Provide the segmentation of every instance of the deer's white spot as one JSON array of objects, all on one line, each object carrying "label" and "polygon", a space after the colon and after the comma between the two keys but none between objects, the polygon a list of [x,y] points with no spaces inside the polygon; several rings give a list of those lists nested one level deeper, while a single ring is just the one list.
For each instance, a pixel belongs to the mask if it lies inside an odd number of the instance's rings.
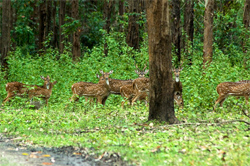
[{"label": "deer's white spot", "polygon": [[179,77],[176,77],[176,82],[179,82],[180,81]]}]

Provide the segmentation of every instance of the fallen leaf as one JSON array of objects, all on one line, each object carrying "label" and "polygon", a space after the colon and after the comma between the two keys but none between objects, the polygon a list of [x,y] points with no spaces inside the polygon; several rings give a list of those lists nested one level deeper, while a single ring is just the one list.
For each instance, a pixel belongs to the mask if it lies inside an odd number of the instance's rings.
[{"label": "fallen leaf", "polygon": [[83,153],[77,152],[72,153],[75,155],[81,155]]},{"label": "fallen leaf", "polygon": [[50,155],[43,155],[43,157],[50,157]]},{"label": "fallen leaf", "polygon": [[40,157],[34,154],[30,154],[31,155],[28,157],[32,158],[38,158]]},{"label": "fallen leaf", "polygon": [[52,165],[54,163],[44,162],[43,161],[42,165]]},{"label": "fallen leaf", "polygon": [[22,155],[30,155],[27,153],[22,153]]},{"label": "fallen leaf", "polygon": [[158,146],[154,149],[150,151],[154,153],[155,152],[156,152],[160,151],[160,147],[162,146]]}]

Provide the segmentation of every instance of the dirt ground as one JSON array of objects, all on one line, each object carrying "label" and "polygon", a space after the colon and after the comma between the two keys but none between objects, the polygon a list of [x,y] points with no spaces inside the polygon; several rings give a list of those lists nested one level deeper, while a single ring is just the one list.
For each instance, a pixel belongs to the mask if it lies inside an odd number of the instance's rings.
[{"label": "dirt ground", "polygon": [[89,154],[88,150],[85,148],[75,148],[71,146],[66,147],[56,148],[52,147],[52,148],[41,147],[25,146],[19,143],[15,143],[15,138],[8,138],[1,134],[0,135],[0,165],[3,166],[42,166],[46,165],[61,166],[126,166],[130,165],[126,162],[122,161],[121,157],[116,153],[112,153],[104,152],[101,156],[97,156],[93,154]]}]

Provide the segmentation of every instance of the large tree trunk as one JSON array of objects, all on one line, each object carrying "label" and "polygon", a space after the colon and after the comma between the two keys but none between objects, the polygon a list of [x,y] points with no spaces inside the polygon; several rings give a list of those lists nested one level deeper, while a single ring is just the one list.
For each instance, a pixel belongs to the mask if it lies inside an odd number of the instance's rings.
[{"label": "large tree trunk", "polygon": [[138,19],[138,14],[137,16],[139,9],[139,0],[129,0],[129,7],[130,13],[129,17],[128,32],[126,38],[126,42],[129,46],[134,48],[135,49],[139,49],[139,24],[137,23]]},{"label": "large tree trunk", "polygon": [[64,42],[64,35],[62,34],[63,30],[62,32],[62,27],[60,26],[64,25],[64,21],[66,9],[66,0],[60,0],[60,4],[59,15],[59,52],[62,53],[63,53],[64,47],[63,40]]},{"label": "large tree trunk", "polygon": [[[243,23],[245,27],[247,32],[250,30],[249,27],[250,29],[250,0],[246,0],[244,6],[243,22]],[[247,58],[247,50],[248,52],[247,47],[248,49],[249,45],[247,42],[249,39],[249,35],[245,35],[245,37],[243,39],[243,45],[242,43],[243,49],[243,53],[245,54],[244,59],[244,63],[243,61],[244,68],[246,68],[247,60],[249,60],[249,58]]]},{"label": "large tree trunk", "polygon": [[192,54],[190,49],[189,49],[192,44],[193,46],[193,41],[194,27],[194,23],[193,25],[194,19],[194,9],[193,11],[194,5],[194,0],[188,0],[190,1],[185,1],[184,12],[184,30],[185,34],[183,38],[183,43],[184,51],[188,60],[190,65],[192,64]]},{"label": "large tree trunk", "polygon": [[3,70],[6,70],[7,68],[7,62],[6,58],[8,55],[9,50],[10,52],[11,37],[10,39],[11,17],[11,1],[9,0],[3,0],[2,3],[2,42],[1,59],[1,65]]},{"label": "large tree trunk", "polygon": [[204,39],[203,56],[203,68],[205,69],[209,64],[212,60],[213,52],[213,46],[212,48],[213,40],[213,20],[214,0],[205,0],[205,6],[204,23]]},{"label": "large tree trunk", "polygon": [[173,21],[172,28],[172,38],[173,42],[172,40],[174,47],[175,47],[174,52],[177,57],[178,64],[180,64],[181,58],[181,47],[180,43],[181,39],[181,35],[180,20],[180,0],[172,0],[173,9],[172,10],[172,23]]},{"label": "large tree trunk", "polygon": [[150,100],[149,115],[148,120],[155,120],[166,121],[170,123],[170,124],[179,123],[178,119],[175,116],[174,105],[173,82],[171,68],[171,35],[170,30],[171,28],[170,21],[169,4],[168,0],[147,0],[147,11],[148,30],[149,46],[149,58],[150,80]]}]

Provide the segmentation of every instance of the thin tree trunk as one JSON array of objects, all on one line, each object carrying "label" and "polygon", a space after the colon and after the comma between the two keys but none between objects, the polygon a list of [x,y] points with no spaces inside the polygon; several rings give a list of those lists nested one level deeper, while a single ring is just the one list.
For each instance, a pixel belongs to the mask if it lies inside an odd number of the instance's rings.
[{"label": "thin tree trunk", "polygon": [[134,48],[135,49],[139,49],[139,24],[137,23],[138,19],[138,16],[137,16],[139,8],[139,0],[129,0],[129,7],[130,12],[129,19],[128,32],[126,38],[126,42],[129,46]]},{"label": "thin tree trunk", "polygon": [[[243,22],[244,25],[246,29],[247,33],[248,34],[250,29],[250,0],[246,0],[244,6]],[[247,42],[249,39],[249,35],[244,35],[246,36],[243,39],[243,45],[242,43],[243,51],[244,55],[245,53],[244,59],[244,63],[243,61],[244,68],[246,68],[247,60],[248,62],[249,58],[247,58],[247,54],[249,45]]]},{"label": "thin tree trunk", "polygon": [[44,49],[44,45],[43,42],[45,41],[45,37],[46,23],[46,0],[43,0],[39,7],[39,50]]},{"label": "thin tree trunk", "polygon": [[193,23],[194,19],[194,0],[188,0],[190,1],[185,1],[184,12],[184,28],[185,34],[183,38],[183,43],[184,51],[188,60],[190,65],[192,64],[192,56],[191,49],[189,49],[192,44],[193,46],[193,41],[194,27]]},{"label": "thin tree trunk", "polygon": [[11,1],[9,0],[3,0],[2,3],[2,43],[1,58],[1,62],[2,70],[7,70],[7,61],[6,57],[7,57],[10,50],[11,42],[10,38],[11,22]]},{"label": "thin tree trunk", "polygon": [[58,35],[57,30],[58,32],[58,26],[56,22],[56,14],[57,2],[58,1],[54,0],[53,7],[53,15],[52,13],[53,17],[53,39],[52,44],[54,48],[58,48]]},{"label": "thin tree trunk", "polygon": [[173,21],[172,30],[172,38],[175,49],[174,51],[176,56],[177,56],[178,64],[180,64],[181,58],[181,50],[180,41],[181,37],[180,20],[180,0],[172,0],[173,7],[172,12],[172,23]]},{"label": "thin tree trunk", "polygon": [[64,39],[64,35],[61,33],[63,33],[62,29],[62,25],[64,25],[64,21],[66,9],[66,0],[60,0],[60,4],[59,15],[59,51],[62,55],[64,49],[64,45],[63,43]]},{"label": "thin tree trunk", "polygon": [[[80,33],[79,26],[76,31],[73,34],[73,46],[72,50],[73,58],[74,61],[78,61],[81,55],[80,44]],[[72,18],[75,18],[73,19],[78,20],[79,14],[79,1],[77,0],[72,0]]]},{"label": "thin tree trunk", "polygon": [[[105,29],[108,35],[110,31],[111,21],[111,17],[112,9],[114,1],[113,0],[109,0],[109,2],[106,0],[104,0],[104,8],[103,13],[104,11],[103,15],[103,19],[107,21],[105,22],[104,27],[104,31]],[[105,40],[104,47],[104,55],[107,56],[108,56],[108,45],[106,41]]]},{"label": "thin tree trunk", "polygon": [[175,116],[174,107],[173,78],[172,80],[171,63],[172,60],[171,55],[171,28],[170,21],[169,4],[168,0],[147,0],[147,11],[148,30],[149,46],[149,58],[150,80],[150,97],[149,115],[148,120],[156,120],[169,122],[170,124],[179,123],[178,119]]},{"label": "thin tree trunk", "polygon": [[[124,0],[119,0],[119,16],[121,20],[123,19],[124,11]],[[119,28],[120,32],[123,32],[124,31],[123,26],[123,24],[119,24]]]},{"label": "thin tree trunk", "polygon": [[211,63],[213,54],[213,46],[212,48],[213,40],[213,18],[214,0],[205,0],[205,6],[204,23],[204,39],[203,56],[203,67],[204,69]]}]

